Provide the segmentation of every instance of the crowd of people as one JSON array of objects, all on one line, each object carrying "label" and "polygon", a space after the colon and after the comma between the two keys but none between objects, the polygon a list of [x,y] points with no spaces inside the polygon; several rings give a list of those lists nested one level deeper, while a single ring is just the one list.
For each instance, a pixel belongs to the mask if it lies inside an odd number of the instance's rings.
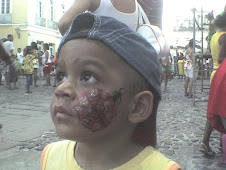
[{"label": "crowd of people", "polygon": [[[30,86],[34,84],[34,87],[38,87],[37,81],[40,79],[45,79],[45,83],[46,82],[43,86],[51,86],[51,74],[53,78],[53,86],[55,87],[56,86],[54,70],[55,70],[54,62],[55,64],[55,59],[54,55],[51,55],[49,49],[49,45],[46,43],[43,44],[43,51],[39,51],[37,47],[37,43],[35,42],[31,42],[30,46],[26,46],[23,50],[21,48],[17,48],[17,51],[15,51],[14,43],[13,42],[14,38],[12,34],[9,34],[5,40],[1,42],[1,44],[12,62],[13,63],[9,64],[2,60],[0,60],[0,86],[4,85],[2,80],[4,76],[5,81],[5,85],[7,89],[12,90],[17,89],[17,82],[19,77],[26,77],[26,89],[25,93],[31,93]],[[13,88],[12,86],[13,83]]]}]

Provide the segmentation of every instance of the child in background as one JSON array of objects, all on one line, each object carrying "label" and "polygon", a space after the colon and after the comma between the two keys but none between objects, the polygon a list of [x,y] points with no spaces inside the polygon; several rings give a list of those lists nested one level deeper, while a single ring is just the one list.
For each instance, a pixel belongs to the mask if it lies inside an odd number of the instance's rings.
[{"label": "child in background", "polygon": [[156,143],[156,117],[158,105],[161,99],[160,66],[156,53],[152,46],[143,38],[124,24],[113,18],[95,15],[90,13],[85,13],[80,15],[74,20],[69,30],[64,36],[59,46],[58,51],[59,57],[56,68],[57,86],[50,107],[52,119],[58,135],[66,140],[50,144],[46,146],[42,153],[41,166],[41,170],[67,170],[90,169],[94,170],[109,169],[136,170],[140,169],[147,170],[177,170],[181,169],[178,164],[167,158],[160,153],[154,150]]},{"label": "child in background", "polygon": [[33,61],[34,73],[34,87],[38,87],[37,83],[38,75],[39,64],[38,60],[38,56],[35,55],[35,57]]},{"label": "child in background", "polygon": [[27,46],[26,49],[26,54],[27,54],[24,58],[23,64],[24,66],[24,73],[26,77],[26,92],[24,93],[32,93],[30,89],[30,87],[32,84],[32,76],[34,72],[34,67],[33,60],[35,59],[35,55],[33,53],[33,48],[32,50],[31,46]]},{"label": "child in background", "polygon": [[37,83],[38,77],[39,62],[38,60],[39,54],[37,46],[37,43],[35,42],[31,42],[31,47],[33,51],[34,56],[35,54],[35,59],[33,60],[34,72],[34,87],[38,87]]}]

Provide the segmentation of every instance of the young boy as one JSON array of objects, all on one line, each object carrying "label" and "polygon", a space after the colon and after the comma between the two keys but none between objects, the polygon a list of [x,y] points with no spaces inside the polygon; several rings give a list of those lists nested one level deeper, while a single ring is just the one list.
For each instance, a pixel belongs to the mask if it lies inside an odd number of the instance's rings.
[{"label": "young boy", "polygon": [[156,117],[158,105],[161,98],[160,77],[160,67],[156,52],[150,44],[138,34],[124,24],[111,17],[100,16],[89,13],[79,15],[75,18],[69,30],[64,36],[58,49],[59,58],[56,69],[57,85],[50,107],[52,119],[56,129],[57,134],[62,138],[69,139],[63,141],[57,142],[46,146],[42,154],[41,165],[41,170],[68,170],[87,169],[98,170],[107,169],[138,170],[136,169],[151,170],[180,169],[180,166],[153,149],[156,145]]},{"label": "young boy", "polygon": [[26,48],[27,54],[24,58],[23,64],[24,66],[24,73],[26,77],[26,89],[25,93],[31,93],[30,87],[32,84],[32,76],[34,72],[34,68],[33,61],[35,59],[35,55],[33,53],[33,48],[32,50],[31,46],[27,46]]}]

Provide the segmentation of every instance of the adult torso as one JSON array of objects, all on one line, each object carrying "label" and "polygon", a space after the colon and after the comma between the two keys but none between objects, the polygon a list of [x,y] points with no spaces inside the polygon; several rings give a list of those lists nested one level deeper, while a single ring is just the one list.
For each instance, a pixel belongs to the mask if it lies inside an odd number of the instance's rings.
[{"label": "adult torso", "polygon": [[220,49],[219,41],[220,37],[224,34],[226,34],[226,31],[221,31],[223,32],[218,32],[213,35],[211,40],[210,43],[211,52],[212,56],[214,69],[218,69],[219,66],[218,61],[218,57]]},{"label": "adult torso", "polygon": [[[131,5],[131,8],[134,6],[134,4],[132,5],[131,4],[128,4],[128,1],[117,1],[117,0],[99,0],[100,2],[99,5],[96,10],[93,11],[93,13],[106,16],[113,17],[124,23],[128,26],[134,30],[136,30],[137,27],[137,23],[138,23],[138,9],[137,9],[137,5],[136,5],[137,0],[134,0],[134,3],[135,3],[135,9],[131,9],[129,7]],[[121,12],[122,11],[122,8],[120,9],[120,7],[124,6],[125,7],[127,3],[127,6],[128,6],[127,9],[125,8],[124,11],[126,11],[126,12]]]},{"label": "adult torso", "polygon": [[9,41],[7,41],[3,43],[3,46],[8,55],[12,56],[11,55],[11,52],[9,51],[14,50],[14,47],[13,42]]}]

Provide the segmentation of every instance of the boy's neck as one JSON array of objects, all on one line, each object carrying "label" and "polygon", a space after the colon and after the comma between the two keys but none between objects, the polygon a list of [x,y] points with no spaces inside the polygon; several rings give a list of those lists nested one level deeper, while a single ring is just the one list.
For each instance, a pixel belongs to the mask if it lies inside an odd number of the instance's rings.
[{"label": "boy's neck", "polygon": [[[112,138],[106,139],[101,142],[89,143],[77,143],[74,150],[74,157],[79,165],[83,168],[86,169],[98,170],[105,169],[112,169],[124,164],[133,158],[145,148],[135,143],[129,138],[124,138],[120,137],[118,138]],[[130,135],[126,135],[124,136],[128,136]]]}]

